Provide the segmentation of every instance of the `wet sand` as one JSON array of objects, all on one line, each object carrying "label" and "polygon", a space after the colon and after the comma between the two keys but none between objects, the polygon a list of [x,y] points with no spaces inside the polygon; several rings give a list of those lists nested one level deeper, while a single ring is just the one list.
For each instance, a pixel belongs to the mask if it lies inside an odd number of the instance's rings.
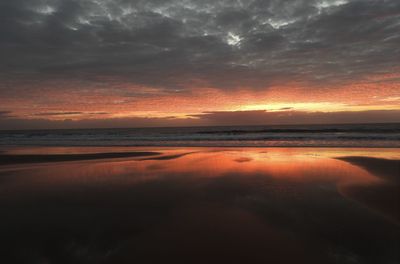
[{"label": "wet sand", "polygon": [[2,262],[8,263],[256,263],[400,263],[399,248],[400,227],[393,202],[398,194],[398,150],[356,149],[245,148],[229,149],[212,148],[142,149],[130,149],[125,153],[157,153],[152,156],[113,156],[108,159],[74,160],[29,164],[0,165],[0,243]]},{"label": "wet sand", "polygon": [[109,153],[96,153],[74,154],[48,154],[50,155],[42,154],[0,154],[0,165],[20,164],[27,163],[43,163],[54,162],[71,161],[88,160],[103,159],[120,158],[135,157],[152,156],[159,155],[162,153],[154,152],[111,152]]}]

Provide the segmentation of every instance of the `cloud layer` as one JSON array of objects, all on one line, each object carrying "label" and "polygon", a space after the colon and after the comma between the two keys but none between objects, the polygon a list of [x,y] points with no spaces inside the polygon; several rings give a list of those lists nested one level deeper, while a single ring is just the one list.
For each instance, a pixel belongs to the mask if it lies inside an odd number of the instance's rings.
[{"label": "cloud layer", "polygon": [[73,119],[55,120],[50,120],[42,118],[38,119],[2,118],[0,114],[0,130],[17,129],[44,129],[48,128],[55,129],[78,128],[115,128],[138,127],[165,127],[176,126],[180,127],[191,126],[218,126],[241,125],[271,125],[294,124],[337,124],[354,123],[355,119],[359,123],[400,123],[400,110],[370,110],[372,111],[352,112],[345,111],[328,113],[320,112],[311,112],[293,111],[277,113],[278,112],[258,111],[237,111],[215,112],[203,113],[182,119],[171,117],[152,118],[140,117],[112,118],[71,120]]},{"label": "cloud layer", "polygon": [[231,89],[239,87],[262,88],[287,80],[314,83],[335,83],[364,78],[370,74],[391,73],[400,65],[400,2],[396,0],[284,0],[254,0],[250,1],[230,0],[221,1],[133,0],[5,0],[0,3],[0,46],[2,51],[1,76],[1,92],[12,93],[6,89],[13,85],[26,82],[31,89],[36,85],[40,88],[44,82],[59,81],[73,82],[76,88],[89,87],[88,83],[102,83],[113,84],[122,82],[154,87],[166,92],[185,89],[194,84],[225,89]]}]

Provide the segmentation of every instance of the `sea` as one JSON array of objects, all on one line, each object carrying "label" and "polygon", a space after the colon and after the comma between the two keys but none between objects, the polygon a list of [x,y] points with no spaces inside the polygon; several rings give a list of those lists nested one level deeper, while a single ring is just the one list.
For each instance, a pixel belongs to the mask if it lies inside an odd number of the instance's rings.
[{"label": "sea", "polygon": [[37,130],[0,130],[0,146],[7,146],[174,146],[236,147],[365,147],[400,148],[400,123],[392,123],[390,124],[352,124],[318,125],[283,125],[261,126],[233,126],[187,127],[145,128],[119,128],[97,129],[59,129]]}]

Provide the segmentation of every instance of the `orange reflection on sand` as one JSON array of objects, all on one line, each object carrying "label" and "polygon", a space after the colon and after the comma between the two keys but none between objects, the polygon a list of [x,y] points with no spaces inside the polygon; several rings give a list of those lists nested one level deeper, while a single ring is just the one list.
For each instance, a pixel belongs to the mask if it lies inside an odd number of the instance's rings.
[{"label": "orange reflection on sand", "polygon": [[[378,179],[366,171],[338,160],[323,156],[314,156],[288,149],[277,149],[270,151],[266,151],[258,149],[246,149],[244,150],[226,150],[218,152],[202,152],[194,153],[178,159],[164,161],[164,166],[157,172],[164,171],[168,171],[168,174],[177,175],[190,175],[190,177],[223,177],[227,175],[240,175],[244,177],[251,175],[256,175],[288,180],[309,182],[322,181],[330,181],[343,183],[376,181]],[[146,168],[153,167],[160,161],[147,161],[141,167],[146,172]]]},{"label": "orange reflection on sand", "polygon": [[[162,152],[162,155],[154,157],[142,157],[89,161],[71,162],[41,165],[27,165],[25,171],[29,171],[29,175],[34,175],[35,182],[64,185],[79,182],[98,183],[131,184],[158,179],[179,178],[190,180],[205,178],[215,178],[235,175],[243,178],[251,176],[267,177],[279,180],[287,180],[295,182],[333,182],[337,184],[366,183],[380,181],[380,179],[361,168],[340,160],[333,158],[342,156],[346,153],[352,155],[363,152],[362,150],[350,152],[338,150],[284,148],[266,149],[258,148],[224,149],[193,148],[187,149],[161,149],[141,148],[138,150],[148,150]],[[23,170],[23,166],[19,166],[19,170]],[[124,150],[118,147],[118,151]],[[27,183],[25,178],[25,187]]]}]

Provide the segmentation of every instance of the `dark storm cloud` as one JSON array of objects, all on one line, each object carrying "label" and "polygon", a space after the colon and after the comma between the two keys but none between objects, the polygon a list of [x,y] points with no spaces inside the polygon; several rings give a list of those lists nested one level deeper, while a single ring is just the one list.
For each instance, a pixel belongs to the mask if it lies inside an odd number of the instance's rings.
[{"label": "dark storm cloud", "polygon": [[[90,112],[72,111],[63,111],[59,112],[44,112],[36,113],[32,114],[32,116],[43,117],[48,117],[55,116],[55,117],[60,116],[64,116],[73,115],[71,116],[78,115],[89,115],[93,116],[100,115],[107,115],[111,113],[107,112]],[[1,113],[0,111],[0,115],[1,117]]]},{"label": "dark storm cloud", "polygon": [[107,115],[111,113],[108,112],[91,112],[86,114],[93,115]]},{"label": "dark storm cloud", "polygon": [[91,128],[115,128],[138,127],[157,127],[180,126],[196,125],[203,124],[202,120],[194,119],[175,119],[170,117],[158,118],[134,117],[127,118],[113,118],[91,119],[73,120],[69,119],[61,120],[49,120],[44,118],[36,119],[13,118],[1,119],[0,117],[0,130],[36,129],[56,129]]},{"label": "dark storm cloud", "polygon": [[13,117],[12,116],[12,111],[0,111],[0,119],[5,118]]},{"label": "dark storm cloud", "polygon": [[[161,1],[157,0],[3,0],[0,4],[0,47],[1,51],[0,78],[0,93],[9,96],[41,88],[46,84],[52,89],[63,89],[61,85],[52,85],[56,83],[73,83],[76,89],[126,83],[157,87],[164,93],[186,88],[191,84],[201,84],[222,89],[228,89],[245,86],[256,89],[287,80],[321,84],[359,80],[370,74],[391,73],[400,65],[400,0],[252,0],[247,1],[233,0],[218,1],[172,0]],[[126,93],[126,89],[116,89],[114,93]],[[135,97],[144,96],[131,91]]]},{"label": "dark storm cloud", "polygon": [[230,111],[208,112],[191,116],[198,118],[209,125],[239,125],[243,124],[250,125],[281,124],[333,124],[354,123],[354,119],[359,123],[387,123],[400,122],[400,110],[373,110],[356,112],[354,111],[328,112],[316,112],[294,111],[271,112],[262,110],[258,110],[256,111]]},{"label": "dark storm cloud", "polygon": [[83,114],[83,112],[73,111],[69,112],[52,112],[36,113],[32,115],[37,116],[56,116],[73,115],[78,115]]}]

